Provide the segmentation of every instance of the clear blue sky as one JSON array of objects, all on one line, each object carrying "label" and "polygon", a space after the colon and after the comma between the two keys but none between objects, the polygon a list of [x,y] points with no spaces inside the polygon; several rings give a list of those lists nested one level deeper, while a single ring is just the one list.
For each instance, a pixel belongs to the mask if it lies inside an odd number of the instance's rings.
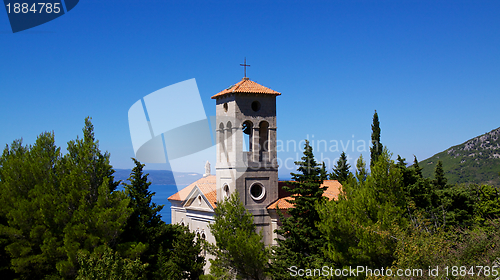
[{"label": "clear blue sky", "polygon": [[[411,160],[414,153],[420,160],[500,126],[500,1],[178,1],[105,1],[83,0],[69,13],[46,24],[15,34],[11,32],[6,12],[0,8],[0,144],[4,145],[22,137],[30,145],[42,131],[55,131],[57,145],[65,147],[66,142],[81,134],[85,116],[92,116],[101,149],[111,152],[111,161],[115,168],[131,168],[134,155],[128,125],[127,112],[132,104],[149,93],[187,79],[196,79],[207,115],[215,115],[215,102],[210,96],[242,79],[243,69],[239,66],[245,56],[249,64],[248,77],[283,94],[278,97],[278,138],[284,141],[298,141],[307,137],[317,140],[338,141],[340,150],[324,152],[322,156],[334,161],[348,141],[369,141],[373,111],[379,112],[382,131],[382,142],[392,152]],[[294,157],[297,153],[288,151],[278,154],[283,159]],[[356,145],[354,153],[347,145],[348,154],[353,158],[360,156]],[[203,174],[203,165],[192,170]],[[289,171],[281,170],[280,177],[286,177]],[[363,152],[365,159],[369,160],[369,152]],[[158,164],[148,168],[164,168]]]}]

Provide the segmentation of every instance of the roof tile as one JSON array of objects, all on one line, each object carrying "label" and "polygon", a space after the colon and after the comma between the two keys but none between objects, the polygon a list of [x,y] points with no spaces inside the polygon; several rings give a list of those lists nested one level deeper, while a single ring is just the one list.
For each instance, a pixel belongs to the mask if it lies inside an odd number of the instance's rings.
[{"label": "roof tile", "polygon": [[[328,198],[329,200],[336,199],[337,199],[340,193],[342,185],[336,180],[324,180],[322,185],[320,186],[325,186],[328,188],[324,191],[323,196]],[[270,210],[275,209],[278,207],[280,209],[289,209],[294,207],[294,205],[289,202],[294,200],[294,196],[286,196],[288,197],[283,197],[270,204],[270,205],[266,208]]]},{"label": "roof tile", "polygon": [[261,85],[255,82],[250,80],[250,79],[246,77],[241,80],[241,81],[218,93],[211,97],[212,99],[216,99],[227,94],[236,93],[253,93],[273,95],[280,95],[282,94],[271,89]]},{"label": "roof tile", "polygon": [[168,200],[183,201],[187,199],[187,197],[196,185],[203,194],[209,201],[213,208],[215,209],[217,196],[216,195],[216,175],[209,175],[198,180],[184,188],[178,192],[169,197]]}]

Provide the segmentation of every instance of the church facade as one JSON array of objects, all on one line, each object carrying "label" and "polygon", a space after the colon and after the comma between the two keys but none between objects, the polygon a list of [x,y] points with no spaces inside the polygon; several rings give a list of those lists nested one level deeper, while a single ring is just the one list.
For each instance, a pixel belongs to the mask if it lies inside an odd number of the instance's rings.
[{"label": "church facade", "polygon": [[[203,177],[167,199],[171,202],[172,224],[184,224],[211,243],[215,243],[215,239],[211,234],[208,225],[214,221],[214,210],[217,206],[217,201],[222,201],[233,193],[237,191],[244,206],[253,216],[258,231],[263,231],[263,242],[267,245],[275,245],[277,236],[275,232],[279,225],[279,219],[276,208],[285,210],[294,206],[288,201],[292,199],[282,188],[287,182],[278,182],[277,137],[276,98],[280,93],[259,84],[245,77],[240,82],[212,96],[216,103],[216,137],[217,141],[216,152],[215,175],[210,175],[210,167],[207,168]],[[336,181],[330,180],[323,183],[327,188],[324,195],[331,199],[337,198],[341,185]]]}]

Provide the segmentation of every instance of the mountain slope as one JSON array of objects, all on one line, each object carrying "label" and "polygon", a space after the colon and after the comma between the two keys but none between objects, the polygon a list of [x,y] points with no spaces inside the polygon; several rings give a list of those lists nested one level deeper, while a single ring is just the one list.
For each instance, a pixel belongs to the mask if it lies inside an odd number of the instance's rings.
[{"label": "mountain slope", "polygon": [[453,184],[458,183],[468,183],[487,184],[500,186],[500,127],[487,133],[469,140],[462,144],[454,146],[425,160],[418,163],[423,169],[423,173],[424,177],[433,177],[436,163],[441,160],[449,183]]}]

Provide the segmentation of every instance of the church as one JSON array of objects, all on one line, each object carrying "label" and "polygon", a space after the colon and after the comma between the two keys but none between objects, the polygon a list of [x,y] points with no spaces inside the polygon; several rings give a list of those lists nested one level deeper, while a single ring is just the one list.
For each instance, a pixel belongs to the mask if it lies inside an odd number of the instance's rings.
[{"label": "church", "polygon": [[[207,161],[204,176],[168,198],[171,204],[172,224],[182,224],[187,226],[209,242],[215,243],[215,238],[211,234],[208,225],[214,221],[214,210],[217,206],[217,202],[222,201],[236,191],[240,194],[240,200],[248,211],[253,215],[257,230],[263,232],[263,242],[267,245],[276,245],[277,235],[275,231],[280,225],[277,208],[285,211],[294,205],[288,201],[293,199],[283,188],[288,182],[278,180],[276,99],[280,93],[250,80],[245,73],[245,77],[237,83],[211,97],[216,100],[216,137],[217,141],[216,152],[215,175],[210,174],[210,165]],[[323,195],[331,199],[336,199],[340,191],[341,185],[337,180],[325,180],[322,184],[328,187]]]}]

